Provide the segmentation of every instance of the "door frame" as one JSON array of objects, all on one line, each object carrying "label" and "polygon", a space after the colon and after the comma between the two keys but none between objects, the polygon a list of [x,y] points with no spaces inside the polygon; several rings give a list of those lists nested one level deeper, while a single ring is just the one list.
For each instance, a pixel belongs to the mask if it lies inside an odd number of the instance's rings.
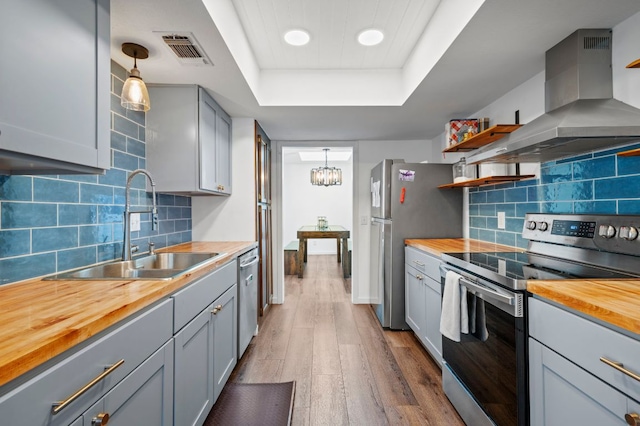
[{"label": "door frame", "polygon": [[358,288],[359,274],[359,260],[357,254],[357,242],[360,237],[359,214],[359,166],[358,141],[279,141],[272,140],[272,176],[272,220],[273,254],[272,258],[273,264],[273,298],[272,303],[279,304],[284,303],[285,299],[284,282],[284,264],[283,217],[283,201],[282,197],[283,191],[283,156],[282,152],[284,147],[346,147],[352,149],[352,192],[353,196],[351,234],[352,241],[351,282],[351,303],[358,296],[354,290]]}]

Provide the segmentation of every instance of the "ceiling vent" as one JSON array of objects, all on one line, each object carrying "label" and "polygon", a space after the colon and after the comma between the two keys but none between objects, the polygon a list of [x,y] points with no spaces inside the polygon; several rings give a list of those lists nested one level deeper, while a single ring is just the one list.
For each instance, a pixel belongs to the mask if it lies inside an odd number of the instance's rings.
[{"label": "ceiling vent", "polygon": [[161,32],[160,34],[167,47],[174,53],[178,60],[182,65],[197,66],[211,66],[213,64],[202,48],[198,43],[195,37],[192,33],[185,33]]}]

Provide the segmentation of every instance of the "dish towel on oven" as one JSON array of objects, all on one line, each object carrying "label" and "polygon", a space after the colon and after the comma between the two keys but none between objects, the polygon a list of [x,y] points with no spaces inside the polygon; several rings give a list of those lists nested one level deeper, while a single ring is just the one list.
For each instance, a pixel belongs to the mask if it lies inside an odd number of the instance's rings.
[{"label": "dish towel on oven", "polygon": [[466,291],[466,287],[460,284],[460,275],[452,271],[447,271],[445,278],[445,283],[442,304],[442,308],[440,324],[440,331],[442,335],[456,342],[460,342],[460,333],[469,333],[468,324],[469,324]]}]

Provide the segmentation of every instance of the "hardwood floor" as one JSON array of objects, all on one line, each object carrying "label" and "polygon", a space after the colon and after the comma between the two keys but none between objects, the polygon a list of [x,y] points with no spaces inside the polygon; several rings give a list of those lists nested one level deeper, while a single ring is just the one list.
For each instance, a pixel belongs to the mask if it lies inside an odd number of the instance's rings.
[{"label": "hardwood floor", "polygon": [[304,278],[300,279],[293,274],[285,277],[285,304],[273,305],[231,377],[229,381],[250,383],[262,382],[297,381],[292,424],[299,425],[464,425],[442,391],[440,369],[416,339],[412,332],[383,330],[369,305],[355,305],[350,302],[349,281],[342,278],[342,270],[333,255],[309,256]]}]

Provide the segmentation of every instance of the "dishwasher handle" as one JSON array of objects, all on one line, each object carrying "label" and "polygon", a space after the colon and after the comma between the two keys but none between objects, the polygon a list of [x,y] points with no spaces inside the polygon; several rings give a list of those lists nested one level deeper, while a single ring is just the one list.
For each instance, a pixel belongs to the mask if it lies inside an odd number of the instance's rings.
[{"label": "dishwasher handle", "polygon": [[259,262],[259,256],[255,255],[257,256],[253,256],[250,260],[243,262],[240,264],[240,268],[243,269]]}]

